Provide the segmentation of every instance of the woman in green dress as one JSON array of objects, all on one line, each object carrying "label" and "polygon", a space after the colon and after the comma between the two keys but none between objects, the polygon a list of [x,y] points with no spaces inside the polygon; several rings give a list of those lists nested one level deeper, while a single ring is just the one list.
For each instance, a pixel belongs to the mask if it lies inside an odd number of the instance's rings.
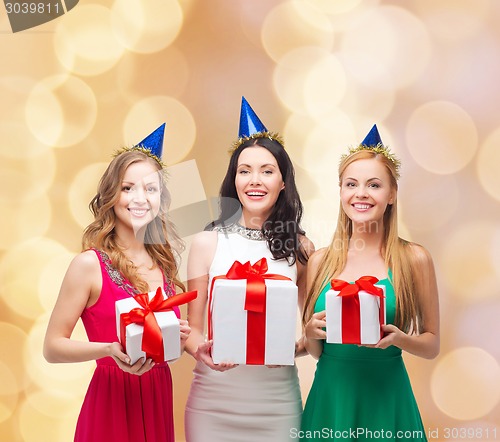
[{"label": "woman in green dress", "polygon": [[[318,439],[345,440],[396,440],[427,441],[424,428],[402,357],[402,350],[421,357],[432,359],[439,353],[439,312],[437,286],[433,263],[429,254],[422,246],[400,239],[397,228],[397,180],[399,176],[399,161],[382,143],[375,125],[363,142],[342,158],[339,168],[340,208],[337,228],[331,244],[312,255],[308,265],[308,293],[305,303],[303,322],[306,337],[305,344],[309,353],[318,360],[314,381],[307,399],[300,429],[297,435],[303,441]],[[325,342],[326,332],[325,294],[331,287],[332,278],[352,282],[365,275],[375,276],[385,286],[386,324],[382,326],[383,338],[375,345],[330,344]]]}]

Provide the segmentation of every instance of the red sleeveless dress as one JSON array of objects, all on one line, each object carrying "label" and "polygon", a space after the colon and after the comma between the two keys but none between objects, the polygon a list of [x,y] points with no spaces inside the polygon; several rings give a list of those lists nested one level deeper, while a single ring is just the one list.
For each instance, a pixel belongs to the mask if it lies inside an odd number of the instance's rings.
[{"label": "red sleeveless dress", "polygon": [[[78,420],[74,441],[80,442],[174,442],[173,398],[171,373],[167,363],[157,364],[148,372],[140,376],[129,374],[121,370],[110,356],[97,360],[97,366],[90,383]],[[85,309],[81,316],[89,341],[94,342],[118,342],[115,315],[115,301],[138,294],[137,290],[114,268],[108,256],[104,252],[95,250],[101,264],[102,280],[102,288],[100,296],[95,304]],[[164,282],[165,293],[170,296],[176,293],[173,286]],[[180,318],[180,312],[176,308],[175,313]]]}]

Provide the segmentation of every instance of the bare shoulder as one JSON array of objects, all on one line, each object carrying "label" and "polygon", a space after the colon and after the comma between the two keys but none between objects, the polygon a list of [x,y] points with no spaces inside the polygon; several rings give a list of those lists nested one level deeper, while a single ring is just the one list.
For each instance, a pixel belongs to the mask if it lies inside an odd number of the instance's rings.
[{"label": "bare shoulder", "polygon": [[195,275],[207,274],[213,260],[217,246],[217,231],[203,231],[198,233],[193,237],[189,251],[188,262],[188,274],[190,279]]},{"label": "bare shoulder", "polygon": [[308,263],[311,268],[315,268],[319,266],[320,263],[324,258],[328,249],[325,247],[317,250],[310,256],[309,261]]},{"label": "bare shoulder", "polygon": [[308,257],[310,258],[315,251],[315,247],[312,241],[304,235],[299,235],[299,241],[300,245],[305,252]]},{"label": "bare shoulder", "polygon": [[67,289],[68,290],[62,290],[72,294],[81,293],[88,298],[90,291],[99,292],[102,282],[102,278],[100,264],[99,260],[96,254],[93,250],[87,250],[75,256],[69,266],[63,281],[62,288]]},{"label": "bare shoulder", "polygon": [[72,267],[76,269],[76,270],[80,270],[84,272],[92,272],[100,269],[100,265],[99,260],[96,253],[92,250],[87,250],[82,252],[75,256],[70,265],[70,269]]},{"label": "bare shoulder", "polygon": [[191,248],[195,248],[197,250],[204,250],[208,248],[210,250],[214,249],[217,243],[217,231],[203,231],[196,234],[192,239]]}]

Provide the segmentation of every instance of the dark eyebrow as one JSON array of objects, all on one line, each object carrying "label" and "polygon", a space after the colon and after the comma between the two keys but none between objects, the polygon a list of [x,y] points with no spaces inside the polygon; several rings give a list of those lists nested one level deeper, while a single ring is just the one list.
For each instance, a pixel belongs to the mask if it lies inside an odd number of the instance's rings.
[{"label": "dark eyebrow", "polygon": [[[269,167],[271,167],[276,168],[277,166],[273,164],[269,163],[259,166],[262,168]],[[252,166],[248,164],[242,163],[237,166],[238,168],[243,167],[247,167],[251,168]]]}]

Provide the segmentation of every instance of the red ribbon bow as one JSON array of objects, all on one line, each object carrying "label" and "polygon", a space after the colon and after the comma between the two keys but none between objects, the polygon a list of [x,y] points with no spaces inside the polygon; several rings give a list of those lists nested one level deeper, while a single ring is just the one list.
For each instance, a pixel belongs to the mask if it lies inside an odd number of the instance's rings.
[{"label": "red ribbon bow", "polygon": [[197,291],[186,292],[163,299],[163,292],[159,286],[154,296],[150,301],[148,293],[136,295],[134,299],[140,306],[120,315],[121,325],[121,342],[125,348],[125,330],[128,324],[134,323],[145,326],[144,327],[141,349],[145,352],[147,358],[151,358],[156,362],[164,362],[163,338],[160,326],[158,324],[154,313],[159,312],[172,311],[173,307],[182,305],[191,301],[197,297]]},{"label": "red ribbon bow", "polygon": [[362,276],[352,284],[342,280],[336,279],[331,279],[331,286],[334,291],[339,291],[338,296],[342,297],[342,342],[348,344],[361,344],[361,330],[360,309],[359,292],[364,291],[372,295],[380,298],[379,320],[380,324],[384,324],[384,290],[373,285],[379,281],[376,277],[370,276]]},{"label": "red ribbon bow", "polygon": [[[244,308],[247,312],[247,339],[246,364],[263,365],[265,360],[265,341],[266,319],[266,290],[265,279],[282,280],[290,280],[290,278],[277,274],[270,274],[266,273],[268,269],[267,259],[264,257],[251,266],[249,261],[243,264],[236,260],[225,275],[217,276],[212,279],[209,305],[212,306],[212,293],[214,284],[217,279],[228,279],[233,280],[246,279],[247,282],[246,287],[245,306]],[[211,321],[211,315],[209,311],[208,322],[208,327],[209,339],[212,339],[213,331]]]}]

